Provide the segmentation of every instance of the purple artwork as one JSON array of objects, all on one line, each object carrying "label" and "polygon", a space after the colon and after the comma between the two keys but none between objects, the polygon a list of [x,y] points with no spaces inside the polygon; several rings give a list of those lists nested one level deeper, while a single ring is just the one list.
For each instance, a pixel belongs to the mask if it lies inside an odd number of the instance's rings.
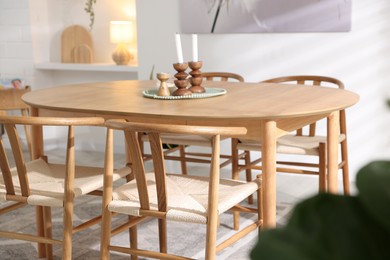
[{"label": "purple artwork", "polygon": [[181,0],[180,3],[182,33],[264,33],[301,32],[346,32],[351,30],[351,4],[352,0]]}]

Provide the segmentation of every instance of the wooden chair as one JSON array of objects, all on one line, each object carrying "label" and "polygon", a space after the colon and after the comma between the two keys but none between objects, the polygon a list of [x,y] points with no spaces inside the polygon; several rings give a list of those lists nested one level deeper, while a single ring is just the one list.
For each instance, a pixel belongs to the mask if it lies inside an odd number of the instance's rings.
[{"label": "wooden chair", "polygon": [[205,80],[212,81],[229,81],[233,79],[234,79],[239,82],[244,82],[244,78],[240,75],[234,73],[220,72],[202,72],[202,76]]},{"label": "wooden chair", "polygon": [[[20,111],[22,116],[28,116],[29,114],[29,107],[23,102],[21,98],[23,94],[24,94],[31,91],[31,90],[30,86],[27,86],[23,89],[6,89],[0,90],[0,115],[5,115],[9,111],[15,110],[19,110]],[[25,134],[29,152],[30,158],[31,159],[32,158],[31,137],[30,132],[27,125],[25,127]],[[3,126],[2,129],[3,131]]]},{"label": "wooden chair", "polygon": [[[244,134],[247,129],[239,127],[213,127],[133,123],[120,121],[109,120],[105,123],[108,127],[106,153],[106,170],[105,174],[101,250],[101,259],[109,259],[109,250],[130,254],[134,256],[150,257],[161,259],[189,259],[184,257],[176,256],[167,253],[167,220],[197,223],[203,223],[207,225],[207,235],[205,239],[206,259],[214,259],[217,252],[228,246],[253,230],[260,228],[262,222],[260,189],[261,183],[260,177],[252,182],[245,182],[229,179],[220,179],[219,155],[220,151],[220,135],[234,136]],[[176,174],[166,174],[162,144],[162,133],[193,135],[199,135],[208,139],[212,150],[210,172],[200,176]],[[131,166],[135,179],[112,191],[113,153],[113,129],[124,130],[127,145],[132,162]],[[216,240],[218,221],[218,215],[232,208],[255,213],[259,216],[256,221],[240,231],[224,242],[217,246]],[[158,218],[159,232],[160,252],[155,252],[138,249],[136,242],[136,224],[147,218]],[[146,174],[143,158],[137,137],[137,132],[146,133],[150,141],[154,167],[154,172]],[[118,230],[127,231],[130,226],[130,248],[110,245],[110,236],[116,234]],[[114,212],[131,216],[129,222],[122,227],[117,227],[110,234],[111,226],[111,212]],[[257,210],[236,205],[251,194],[256,192],[259,197]]]},{"label": "wooden chair", "polygon": [[[162,138],[165,150],[165,159],[167,160],[180,161],[181,166],[182,174],[186,175],[188,171],[187,170],[187,162],[202,163],[210,164],[210,153],[192,152],[188,151],[188,148],[191,146],[210,148],[208,140],[198,136],[173,135],[169,134],[163,134]],[[244,78],[238,74],[223,72],[202,72],[202,76],[204,80],[211,81],[233,81],[244,82]],[[220,157],[224,159],[220,166],[221,168],[231,163],[232,159],[231,155],[226,155],[222,154]],[[144,152],[144,147],[142,144],[141,148],[145,159],[151,159],[151,155]],[[148,141],[147,137],[141,134],[139,137],[141,144]],[[172,154],[177,151],[179,151],[179,155],[174,155]],[[223,138],[227,140],[229,138]]]},{"label": "wooden chair", "polygon": [[[319,135],[316,131],[316,122],[307,127],[297,130],[295,134],[289,134],[278,139],[277,144],[277,153],[282,154],[297,155],[296,160],[277,161],[277,171],[281,172],[303,174],[310,174],[319,175],[319,191],[322,192],[326,190],[326,182],[327,176],[326,167],[327,163],[326,154],[326,143],[327,137],[323,135]],[[321,76],[289,76],[270,79],[262,82],[269,83],[280,83],[301,84],[314,87],[323,86],[344,89],[344,84],[339,80],[334,78]],[[349,178],[348,161],[347,140],[346,117],[345,110],[340,110],[340,130],[339,139],[341,154],[341,160],[338,168],[342,170],[343,178],[343,186],[345,194],[349,194]],[[240,150],[261,151],[261,144],[245,140],[235,140],[233,146],[236,153]],[[242,164],[238,159],[233,162],[235,170],[239,172],[245,169],[261,169],[261,165],[257,165],[261,162],[261,158],[252,161],[246,157],[246,163]],[[318,157],[318,163],[312,163],[302,160],[303,156],[314,156]]]},{"label": "wooden chair", "polygon": [[[2,140],[0,140],[0,163],[2,179],[0,177],[0,201],[7,201],[7,206],[0,209],[0,214],[13,213],[10,217],[17,217],[17,209],[26,205],[39,206],[43,213],[43,228],[38,226],[38,235],[17,233],[9,230],[0,232],[0,237],[41,243],[46,244],[46,257],[52,259],[52,244],[62,245],[62,259],[72,259],[72,237],[73,233],[80,231],[92,225],[100,222],[100,216],[77,226],[73,226],[74,199],[84,195],[101,195],[102,191],[97,190],[103,186],[103,168],[80,166],[75,166],[75,148],[74,131],[76,126],[100,126],[104,125],[104,119],[96,117],[90,118],[63,118],[7,116],[0,116],[0,123],[4,125],[8,135],[13,156],[13,160],[9,160]],[[56,164],[49,162],[47,155],[28,162],[24,159],[17,128],[18,125],[42,126],[55,126],[68,127],[66,159],[64,164]],[[51,207],[62,207],[64,211],[63,218],[63,235],[62,240],[52,238]],[[130,168],[124,168],[114,174],[114,180],[130,174]],[[10,167],[14,162],[17,167]]]}]

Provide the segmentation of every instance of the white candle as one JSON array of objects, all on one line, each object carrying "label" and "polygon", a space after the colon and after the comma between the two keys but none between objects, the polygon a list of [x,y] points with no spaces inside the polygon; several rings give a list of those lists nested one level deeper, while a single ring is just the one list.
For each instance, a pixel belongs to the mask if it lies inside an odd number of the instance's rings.
[{"label": "white candle", "polygon": [[176,45],[176,49],[178,61],[178,63],[183,63],[183,56],[181,43],[180,34],[176,33],[175,38]]},{"label": "white candle", "polygon": [[197,34],[192,34],[192,52],[193,56],[192,61],[197,62],[198,60],[198,39]]}]

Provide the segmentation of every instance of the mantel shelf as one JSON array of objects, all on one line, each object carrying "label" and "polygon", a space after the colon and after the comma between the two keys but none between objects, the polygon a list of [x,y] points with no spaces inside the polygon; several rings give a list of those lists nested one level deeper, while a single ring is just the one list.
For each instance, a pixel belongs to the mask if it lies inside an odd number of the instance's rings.
[{"label": "mantel shelf", "polygon": [[86,71],[109,72],[138,72],[138,67],[136,64],[122,65],[117,65],[113,63],[97,63],[87,64],[71,63],[49,62],[44,62],[40,63],[36,63],[35,68],[39,70],[51,70],[74,71]]}]

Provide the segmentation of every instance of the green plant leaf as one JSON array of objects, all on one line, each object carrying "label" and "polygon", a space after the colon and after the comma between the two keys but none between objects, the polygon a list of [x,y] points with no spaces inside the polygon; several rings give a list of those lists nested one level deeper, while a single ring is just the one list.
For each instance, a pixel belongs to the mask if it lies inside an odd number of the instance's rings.
[{"label": "green plant leaf", "polygon": [[149,78],[150,80],[154,80],[154,75],[155,65],[153,65],[151,70]]},{"label": "green plant leaf", "polygon": [[85,9],[84,7],[85,12],[89,14],[90,24],[89,23],[90,31],[94,28],[93,27],[95,19],[94,5],[94,3],[95,5],[97,0],[86,0],[85,5]]},{"label": "green plant leaf", "polygon": [[361,202],[372,216],[377,221],[387,229],[390,234],[390,165],[390,161],[374,161],[363,167],[359,172],[356,179],[356,185],[360,192],[358,197]]},{"label": "green plant leaf", "polygon": [[390,191],[390,162],[377,162],[364,167],[358,174],[358,186],[360,193],[356,196],[347,196],[327,194],[319,194],[300,203],[296,206],[286,226],[261,232],[258,243],[251,253],[251,259],[300,259],[304,260],[309,259],[339,260],[352,259],[390,259],[390,249],[389,244],[390,232],[387,226],[390,222],[388,214],[390,199],[388,195]]}]

